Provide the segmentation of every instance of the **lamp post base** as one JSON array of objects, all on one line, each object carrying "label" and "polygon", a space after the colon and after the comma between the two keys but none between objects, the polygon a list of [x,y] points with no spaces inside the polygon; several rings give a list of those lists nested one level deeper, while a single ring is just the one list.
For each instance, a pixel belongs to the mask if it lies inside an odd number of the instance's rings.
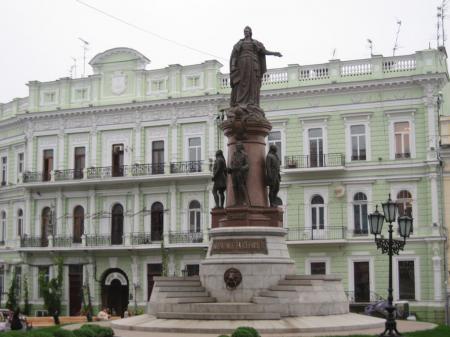
[{"label": "lamp post base", "polygon": [[396,321],[393,319],[389,319],[389,317],[386,321],[385,326],[385,330],[378,336],[381,337],[402,337],[402,336],[398,331],[396,325]]}]

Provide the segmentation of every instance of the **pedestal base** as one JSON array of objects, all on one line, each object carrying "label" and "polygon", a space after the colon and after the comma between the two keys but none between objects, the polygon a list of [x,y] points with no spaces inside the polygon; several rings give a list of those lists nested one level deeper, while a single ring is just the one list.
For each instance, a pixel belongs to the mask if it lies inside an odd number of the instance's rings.
[{"label": "pedestal base", "polygon": [[275,207],[258,207],[236,206],[234,207],[230,207],[223,209],[216,208],[211,211],[212,219],[212,228],[229,227],[283,227],[283,212],[281,208]]}]

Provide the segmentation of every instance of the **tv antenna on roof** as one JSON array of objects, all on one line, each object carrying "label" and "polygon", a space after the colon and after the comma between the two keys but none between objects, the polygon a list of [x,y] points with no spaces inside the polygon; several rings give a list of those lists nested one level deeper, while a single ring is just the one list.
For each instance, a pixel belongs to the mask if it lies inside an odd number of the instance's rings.
[{"label": "tv antenna on roof", "polygon": [[85,40],[81,38],[78,38],[79,40],[83,42],[83,70],[82,77],[85,77],[85,73],[86,59],[86,53],[88,49],[89,44],[90,43]]},{"label": "tv antenna on roof", "polygon": [[441,46],[440,45],[440,34],[442,31],[442,43],[441,45],[445,47],[445,40],[446,42],[445,34],[444,25],[447,0],[443,0],[441,6],[437,6],[437,47]]},{"label": "tv antenna on roof", "polygon": [[77,76],[77,59],[72,57],[71,57],[73,61],[73,63],[71,67],[70,68],[70,77],[72,78],[76,78]]},{"label": "tv antenna on roof", "polygon": [[373,55],[373,43],[371,39],[367,38],[367,42],[369,43],[370,54],[371,58]]},{"label": "tv antenna on roof", "polygon": [[398,45],[398,37],[400,32],[400,28],[402,23],[401,20],[397,20],[397,30],[396,34],[395,43],[393,49],[393,56],[395,56],[395,53],[398,48],[399,48]]}]

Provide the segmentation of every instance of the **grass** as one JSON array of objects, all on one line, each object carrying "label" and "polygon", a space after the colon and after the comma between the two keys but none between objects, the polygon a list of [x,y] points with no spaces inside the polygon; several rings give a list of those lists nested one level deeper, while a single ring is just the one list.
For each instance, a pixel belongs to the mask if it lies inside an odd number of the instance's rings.
[{"label": "grass", "polygon": [[[428,330],[412,332],[402,333],[402,337],[445,337],[450,336],[450,327],[448,326],[441,325],[431,330]],[[341,337],[374,337],[374,335],[350,335],[348,336],[338,336]],[[334,337],[332,336],[327,336],[330,337]]]}]

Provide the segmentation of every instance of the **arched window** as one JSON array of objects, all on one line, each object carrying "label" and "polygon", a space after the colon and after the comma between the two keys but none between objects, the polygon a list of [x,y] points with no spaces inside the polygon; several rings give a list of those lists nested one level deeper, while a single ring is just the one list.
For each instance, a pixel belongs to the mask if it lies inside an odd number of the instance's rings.
[{"label": "arched window", "polygon": [[162,203],[158,202],[156,202],[152,204],[151,209],[151,240],[154,241],[161,241],[163,232],[163,217],[164,209]]},{"label": "arched window", "polygon": [[21,208],[17,210],[17,235],[20,237],[22,237],[23,233],[23,211]]},{"label": "arched window", "polygon": [[2,211],[0,215],[1,226],[0,231],[0,244],[4,244],[5,243],[6,235],[6,223],[7,219],[6,216],[6,212],[4,211]]},{"label": "arched window", "polygon": [[189,203],[189,231],[192,232],[200,232],[201,230],[201,207],[200,203],[196,200],[194,200]]},{"label": "arched window", "polygon": [[123,243],[123,222],[124,218],[123,213],[123,208],[121,204],[115,204],[112,209],[111,226],[111,244],[114,245],[119,245]]},{"label": "arched window", "polygon": [[74,208],[73,215],[73,242],[76,243],[81,243],[82,241],[82,236],[84,233],[84,209],[83,207],[79,205]]},{"label": "arched window", "polygon": [[368,225],[367,202],[367,197],[363,192],[359,192],[354,195],[353,201],[354,223],[354,234],[368,234]]},{"label": "arched window", "polygon": [[398,210],[399,216],[407,216],[412,217],[412,195],[409,191],[405,190],[402,190],[398,192],[397,197]]},{"label": "arched window", "polygon": [[314,195],[311,200],[311,228],[314,229],[324,229],[325,221],[325,211],[324,202],[323,198],[319,195]]},{"label": "arched window", "polygon": [[41,218],[41,246],[45,247],[48,246],[48,235],[53,234],[52,230],[53,230],[52,226],[51,215],[51,211],[50,207],[46,207],[42,209]]}]

